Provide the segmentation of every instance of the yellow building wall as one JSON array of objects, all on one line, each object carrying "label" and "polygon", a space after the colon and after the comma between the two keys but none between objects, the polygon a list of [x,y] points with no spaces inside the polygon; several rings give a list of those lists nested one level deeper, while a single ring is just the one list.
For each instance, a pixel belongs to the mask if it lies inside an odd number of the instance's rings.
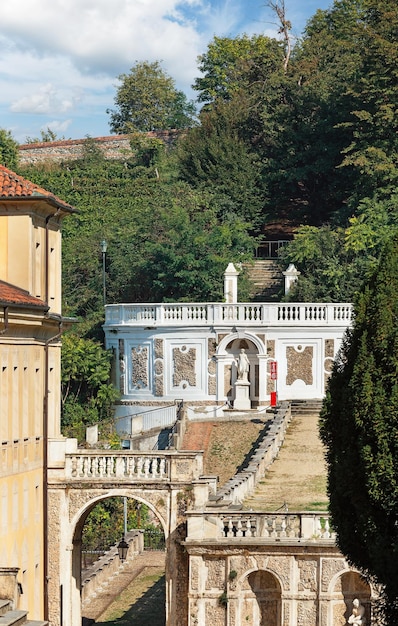
[{"label": "yellow building wall", "polygon": [[23,593],[19,600],[19,608],[28,610],[30,619],[43,619],[43,530],[44,526],[43,513],[43,400],[44,348],[34,343],[30,345],[17,345],[13,343],[1,343],[0,348],[0,364],[1,368],[0,383],[0,495],[1,499],[0,526],[0,564],[4,567],[19,567],[18,580],[21,584]]},{"label": "yellow building wall", "polygon": [[[48,304],[52,313],[61,313],[61,234],[58,222],[50,219],[46,230],[46,221],[44,216],[32,216],[28,214],[12,214],[5,216],[0,216],[0,279],[26,290],[33,296],[45,301],[48,296]],[[47,284],[46,259],[48,263],[48,286]]]},{"label": "yellow building wall", "polygon": [[[44,484],[44,442],[43,413],[46,373],[46,342],[61,331],[57,320],[46,319],[43,311],[13,309],[11,304],[9,308],[9,327],[0,334],[0,567],[19,568],[17,579],[23,589],[16,608],[27,609],[30,620],[44,620],[44,542],[46,521],[43,512]],[[30,206],[23,202],[0,215],[0,279],[27,291],[33,296],[47,302],[51,313],[61,314],[61,237],[59,219],[51,217],[46,231],[46,215],[53,215],[55,209],[37,200]],[[60,437],[60,339],[48,345],[48,438]],[[0,306],[0,331],[5,329],[3,308]],[[48,262],[48,274],[46,270],[46,258]]]}]

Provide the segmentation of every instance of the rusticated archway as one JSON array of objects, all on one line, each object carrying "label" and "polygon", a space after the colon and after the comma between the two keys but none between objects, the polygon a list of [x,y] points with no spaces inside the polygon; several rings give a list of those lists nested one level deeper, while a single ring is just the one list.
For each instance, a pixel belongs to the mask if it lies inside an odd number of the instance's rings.
[{"label": "rusticated archway", "polygon": [[372,593],[369,585],[359,572],[353,571],[346,571],[340,575],[335,579],[332,591],[334,597],[333,606],[333,614],[331,622],[334,626],[345,626],[352,611],[353,601],[357,597],[365,608],[366,625],[370,625],[371,621],[371,601]]},{"label": "rusticated archway", "polygon": [[240,626],[280,626],[281,622],[281,588],[279,582],[273,574],[264,570],[259,570],[250,573],[242,582],[240,598]]}]

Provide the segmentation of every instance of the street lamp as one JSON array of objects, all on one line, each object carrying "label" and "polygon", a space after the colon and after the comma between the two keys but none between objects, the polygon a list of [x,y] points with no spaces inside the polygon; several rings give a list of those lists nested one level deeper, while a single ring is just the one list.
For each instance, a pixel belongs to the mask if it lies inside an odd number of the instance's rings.
[{"label": "street lamp", "polygon": [[119,556],[121,562],[124,562],[126,559],[129,546],[129,544],[125,541],[124,536],[117,547]]},{"label": "street lamp", "polygon": [[106,260],[107,242],[104,238],[101,243],[102,257],[102,262],[103,284],[103,301],[104,307],[106,304],[106,270],[105,272],[106,264]]}]

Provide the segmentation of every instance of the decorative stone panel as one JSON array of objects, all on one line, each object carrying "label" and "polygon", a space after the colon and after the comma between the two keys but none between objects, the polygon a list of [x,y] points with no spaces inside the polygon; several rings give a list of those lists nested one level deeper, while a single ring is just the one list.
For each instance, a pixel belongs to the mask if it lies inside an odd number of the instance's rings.
[{"label": "decorative stone panel", "polygon": [[[321,588],[323,593],[327,593],[329,589],[332,579],[340,572],[348,568],[344,560],[345,559],[338,558],[334,559],[331,558],[327,559],[321,559]],[[335,587],[334,591],[341,591],[341,578],[338,578],[336,583],[337,587]]]},{"label": "decorative stone panel", "polygon": [[154,353],[155,357],[154,366],[154,392],[156,396],[164,396],[164,343],[163,339],[156,338],[154,344]]},{"label": "decorative stone panel", "polygon": [[216,353],[216,344],[214,340],[209,338],[208,341],[208,395],[216,395],[216,363],[214,357]]},{"label": "decorative stone panel", "polygon": [[325,339],[325,346],[324,351],[325,349],[324,360],[324,384],[326,388],[328,380],[332,372],[334,360],[334,339]]},{"label": "decorative stone panel", "polygon": [[132,363],[132,385],[134,389],[142,389],[148,387],[148,348],[139,346],[137,347],[133,347],[131,351]]},{"label": "decorative stone panel", "polygon": [[317,616],[316,603],[311,600],[306,601],[299,601],[297,609],[297,626],[316,626],[317,622]]},{"label": "decorative stone panel", "polygon": [[174,365],[173,378],[173,386],[178,388],[181,384],[188,385],[191,387],[196,387],[196,373],[195,369],[196,361],[196,348],[188,348],[184,345],[179,348],[173,348],[173,361]]},{"label": "decorative stone panel", "polygon": [[269,358],[274,359],[275,357],[275,340],[267,340],[266,347],[267,351],[267,355]]},{"label": "decorative stone panel", "polygon": [[205,622],[206,626],[225,626],[225,615],[226,609],[221,605],[213,601],[214,602],[206,602],[205,609]]},{"label": "decorative stone panel", "polygon": [[190,586],[192,591],[198,591],[199,589],[199,566],[202,560],[201,558],[195,557],[191,557],[190,566]]},{"label": "decorative stone panel", "polygon": [[125,351],[125,345],[123,339],[119,339],[118,343],[119,359],[119,386],[120,392],[123,396],[127,392],[126,386],[126,374]]},{"label": "decorative stone panel", "polygon": [[290,603],[288,602],[284,602],[282,608],[283,613],[282,620],[283,626],[290,626]]},{"label": "decorative stone panel", "polygon": [[291,559],[288,557],[281,557],[276,558],[271,556],[268,560],[268,568],[276,574],[280,580],[283,587],[283,591],[290,591],[291,571]]},{"label": "decorative stone panel", "polygon": [[295,346],[288,346],[286,349],[287,371],[286,384],[291,385],[297,380],[302,380],[307,385],[311,386],[313,383],[313,372],[312,368],[313,356],[313,347],[311,346],[304,347],[300,345]]},{"label": "decorative stone panel", "polygon": [[305,560],[299,559],[297,563],[299,571],[299,577],[298,588],[299,592],[317,592],[317,561],[313,560]]},{"label": "decorative stone panel", "polygon": [[217,559],[205,559],[205,566],[207,569],[207,575],[206,582],[205,586],[207,590],[212,589],[223,590],[225,582],[225,561]]}]

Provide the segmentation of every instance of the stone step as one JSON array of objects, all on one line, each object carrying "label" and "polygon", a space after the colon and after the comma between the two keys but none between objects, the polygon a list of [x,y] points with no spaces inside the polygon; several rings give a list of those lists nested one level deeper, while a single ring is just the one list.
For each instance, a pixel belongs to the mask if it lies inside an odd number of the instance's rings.
[{"label": "stone step", "polygon": [[11,610],[11,602],[8,600],[0,600],[0,616],[2,616],[10,610]]},{"label": "stone step", "polygon": [[26,623],[28,611],[22,610],[11,610],[6,613],[0,617],[0,626],[19,626]]}]

